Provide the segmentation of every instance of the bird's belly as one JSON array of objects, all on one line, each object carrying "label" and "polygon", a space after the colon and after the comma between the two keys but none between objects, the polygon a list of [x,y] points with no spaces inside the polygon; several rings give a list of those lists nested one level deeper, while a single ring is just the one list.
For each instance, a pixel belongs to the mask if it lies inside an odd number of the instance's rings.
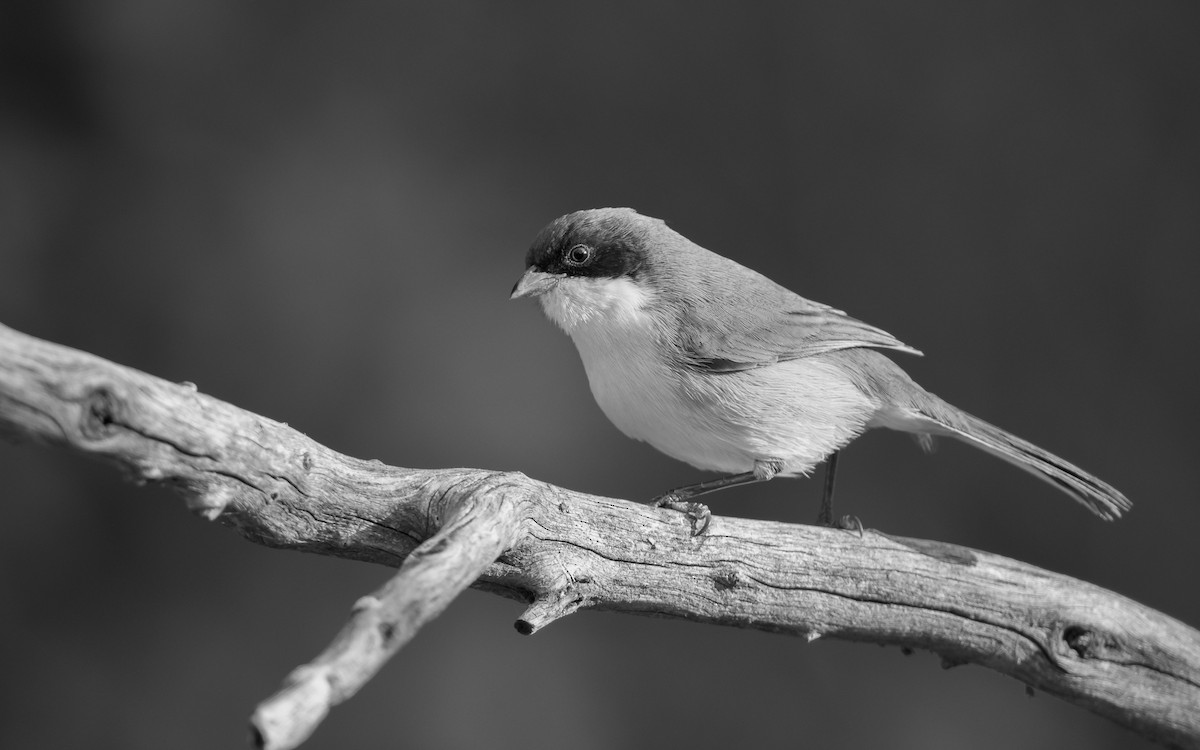
[{"label": "bird's belly", "polygon": [[702,469],[728,473],[751,471],[758,460],[783,461],[782,474],[806,474],[823,459],[861,432],[872,409],[866,398],[837,370],[815,360],[799,360],[741,372],[714,373],[673,365],[660,356],[653,343],[632,338],[591,340],[575,336],[595,400],[608,418],[627,436],[646,442],[667,455]]},{"label": "bird's belly", "polygon": [[697,409],[679,389],[670,373],[662,370],[666,366],[653,363],[632,363],[605,359],[587,368],[590,387],[598,405],[613,424],[627,436],[646,442],[667,455],[704,469],[729,472],[748,471],[753,465],[753,460],[736,439],[730,440],[730,431],[702,409]]}]

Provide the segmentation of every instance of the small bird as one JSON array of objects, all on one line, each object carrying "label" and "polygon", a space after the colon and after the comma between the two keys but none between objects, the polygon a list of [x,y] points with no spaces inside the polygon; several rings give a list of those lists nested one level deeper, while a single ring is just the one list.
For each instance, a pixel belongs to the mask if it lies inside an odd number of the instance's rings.
[{"label": "small bird", "polygon": [[624,207],[577,211],[554,220],[539,233],[526,255],[526,268],[510,298],[536,297],[548,318],[568,333],[579,351],[595,401],[613,424],[629,437],[646,442],[671,457],[725,476],[670,490],[652,502],[687,513],[695,535],[708,528],[709,510],[690,498],[719,489],[784,476],[805,476],[828,458],[821,522],[829,525],[837,452],[867,429],[882,427],[916,434],[926,448],[933,436],[951,436],[989,452],[1056,486],[1105,520],[1115,519],[1132,505],[1117,489],[1031,443],[960,410],[922,388],[880,350],[922,354],[890,334],[831,307],[805,299],[756,272],[690,241],[660,221]]}]

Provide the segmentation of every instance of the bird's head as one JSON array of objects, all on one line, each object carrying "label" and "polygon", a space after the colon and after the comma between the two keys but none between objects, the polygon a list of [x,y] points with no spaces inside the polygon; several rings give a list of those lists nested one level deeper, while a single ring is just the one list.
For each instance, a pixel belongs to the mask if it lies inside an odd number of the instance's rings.
[{"label": "bird's head", "polygon": [[548,317],[571,335],[581,326],[594,323],[624,325],[645,323],[648,309],[657,298],[654,254],[661,243],[654,241],[664,233],[674,234],[662,221],[641,215],[629,208],[601,208],[574,212],[558,218],[540,232],[526,255],[526,271],[512,290],[511,298],[533,297],[538,299]]}]

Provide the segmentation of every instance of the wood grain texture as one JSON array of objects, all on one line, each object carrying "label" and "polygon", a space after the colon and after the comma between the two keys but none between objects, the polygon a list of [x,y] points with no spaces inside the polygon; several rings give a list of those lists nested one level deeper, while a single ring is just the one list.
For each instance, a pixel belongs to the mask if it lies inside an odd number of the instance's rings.
[{"label": "wood grain texture", "polygon": [[170,483],[181,491],[189,507],[261,544],[380,563],[399,569],[388,585],[359,601],[346,626],[324,653],[289,676],[281,691],[260,706],[253,719],[262,747],[293,747],[302,742],[332,706],[349,697],[463,589],[473,586],[529,603],[516,628],[527,635],[578,609],[593,608],[751,628],[807,637],[831,637],[934,650],[949,665],[970,662],[986,666],[1096,712],[1170,747],[1200,747],[1200,633],[1161,613],[1104,589],[1000,556],[933,541],[715,516],[706,534],[693,538],[682,515],[641,504],[569,491],[516,474],[471,469],[431,470],[404,469],[344,456],[281,424],[177,384],[0,326],[0,432],[15,440],[34,440],[68,447],[115,462],[137,481]]}]

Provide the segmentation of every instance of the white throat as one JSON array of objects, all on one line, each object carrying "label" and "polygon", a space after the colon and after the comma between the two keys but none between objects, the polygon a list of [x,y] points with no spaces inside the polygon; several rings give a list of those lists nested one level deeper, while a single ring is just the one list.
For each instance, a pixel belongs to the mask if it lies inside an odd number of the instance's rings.
[{"label": "white throat", "polygon": [[547,317],[574,338],[587,329],[612,332],[632,328],[653,329],[653,323],[648,307],[654,302],[653,293],[627,278],[564,278],[556,286],[538,298]]}]

